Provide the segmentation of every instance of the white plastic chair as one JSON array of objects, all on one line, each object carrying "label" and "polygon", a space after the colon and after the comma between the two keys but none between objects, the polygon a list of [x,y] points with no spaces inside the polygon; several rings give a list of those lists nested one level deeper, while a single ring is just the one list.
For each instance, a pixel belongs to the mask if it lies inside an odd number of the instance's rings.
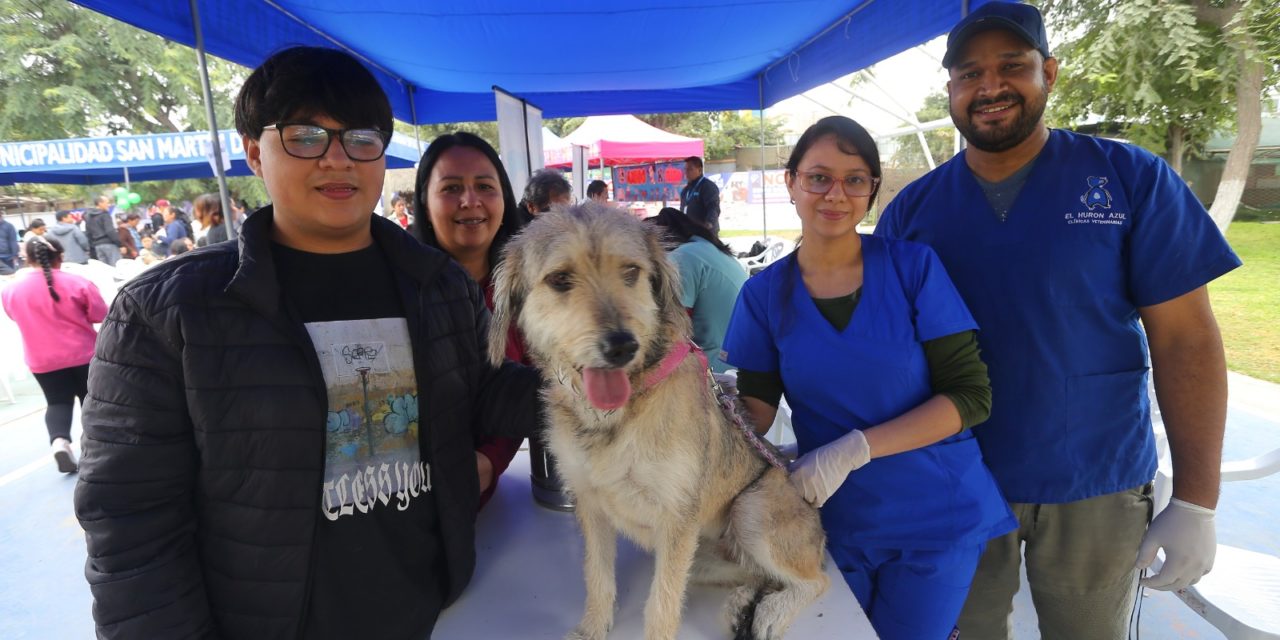
[{"label": "white plastic chair", "polygon": [[[1219,630],[1230,640],[1280,640],[1280,558],[1219,543],[1212,571],[1193,586],[1174,592],[1186,605]],[[1280,472],[1280,448],[1245,460],[1226,462],[1221,467],[1222,482],[1254,480]],[[1172,492],[1172,467],[1166,435],[1159,424],[1156,429],[1159,464],[1155,484],[1154,501],[1157,514],[1169,504]]]},{"label": "white plastic chair", "polygon": [[784,239],[774,238],[767,238],[766,249],[761,253],[755,256],[748,258],[740,258],[739,261],[743,266],[747,273],[751,274],[753,270],[765,267],[784,256],[794,244]]}]

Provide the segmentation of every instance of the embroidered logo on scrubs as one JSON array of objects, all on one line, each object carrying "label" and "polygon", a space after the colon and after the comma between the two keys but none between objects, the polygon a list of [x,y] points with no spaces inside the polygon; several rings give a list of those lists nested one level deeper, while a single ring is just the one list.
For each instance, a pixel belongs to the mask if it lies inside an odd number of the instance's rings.
[{"label": "embroidered logo on scrubs", "polygon": [[1091,211],[1097,208],[1110,209],[1112,197],[1110,193],[1105,189],[1108,179],[1104,177],[1088,176],[1087,181],[1089,187],[1085,194],[1080,197],[1080,201]]}]

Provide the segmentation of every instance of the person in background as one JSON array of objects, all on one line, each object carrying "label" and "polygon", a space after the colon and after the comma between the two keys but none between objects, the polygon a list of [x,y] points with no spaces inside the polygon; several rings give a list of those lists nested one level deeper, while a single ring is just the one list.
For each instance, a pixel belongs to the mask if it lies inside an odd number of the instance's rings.
[{"label": "person in background", "polygon": [[[478,283],[484,292],[486,305],[491,311],[493,306],[492,274],[497,265],[502,247],[522,226],[512,187],[505,169],[495,150],[481,138],[465,131],[439,136],[427,148],[419,164],[415,180],[414,229],[419,240],[448,254]],[[495,491],[499,478],[519,450],[522,440],[495,436],[480,436],[475,439],[475,456],[480,489],[480,507],[484,506]],[[506,357],[512,361],[527,363],[522,338],[513,324],[508,335]]]},{"label": "person in background", "polygon": [[168,257],[175,257],[188,252],[194,249],[194,246],[190,238],[186,237],[182,237],[172,242],[169,247],[168,253]]},{"label": "person in background", "polygon": [[168,212],[172,208],[169,199],[158,199],[155,203],[151,210],[149,222],[153,231],[158,233],[165,226],[165,218]]},{"label": "person in background", "polygon": [[719,234],[720,197],[718,185],[704,177],[702,159],[696,156],[691,156],[685,159],[685,174],[687,183],[680,193],[680,209],[694,221],[707,227],[715,234]]},{"label": "person in background", "polygon": [[588,199],[603,204],[609,203],[608,185],[602,180],[594,180],[588,184],[587,193]]},{"label": "person in background", "polygon": [[[164,217],[164,224],[163,228],[165,248],[168,255],[178,255],[173,249],[180,244],[178,240],[190,238],[187,225],[181,218],[181,214],[175,207],[167,206],[162,208],[162,213]],[[191,248],[188,242],[187,249]]]},{"label": "person in background", "polygon": [[391,219],[401,226],[402,229],[408,230],[414,221],[413,217],[408,213],[408,203],[404,194],[400,193],[396,193],[391,200]]},{"label": "person in background", "polygon": [[227,241],[228,235],[225,224],[225,219],[222,213],[222,204],[219,194],[207,193],[197,197],[193,203],[194,217],[202,223],[206,232],[195,244],[201,247]]},{"label": "person in background", "polygon": [[35,218],[30,222],[22,239],[22,246],[18,254],[25,262],[26,254],[26,244],[36,238],[44,236],[47,232],[48,228],[44,220],[40,218]]},{"label": "person in background", "polygon": [[571,185],[561,172],[551,169],[541,169],[533,173],[526,185],[520,205],[522,209],[523,222],[526,224],[540,213],[548,211],[554,206],[571,204],[573,200],[572,189]]},{"label": "person in background", "polygon": [[88,264],[90,245],[88,239],[75,223],[72,211],[60,211],[55,214],[56,223],[54,227],[48,231],[48,237],[58,240],[63,249],[62,261],[79,264]]},{"label": "person in background", "polygon": [[135,228],[141,217],[138,213],[132,211],[117,217],[117,233],[122,259],[134,259],[138,257],[140,246],[140,237]]},{"label": "person in background", "polygon": [[107,305],[96,286],[86,278],[61,271],[63,249],[58,239],[36,236],[26,244],[27,261],[33,268],[24,270],[0,292],[5,313],[17,324],[22,337],[25,362],[32,372],[46,399],[45,421],[55,462],[59,471],[70,474],[77,470],[76,457],[72,449],[71,432],[74,404],[78,397],[83,407],[86,398],[89,369],[97,334],[93,325],[102,321],[107,314]]},{"label": "person in background", "polygon": [[96,207],[87,210],[84,219],[85,231],[91,250],[91,255],[109,266],[113,266],[121,258],[121,249],[119,238],[111,211],[111,195],[103,193],[96,198]]},{"label": "person in background", "polygon": [[141,235],[141,248],[139,252],[139,258],[145,265],[149,265],[164,259],[166,254],[162,252],[157,252],[155,248],[155,237],[149,232]]},{"label": "person in background", "polygon": [[864,128],[844,116],[829,116],[812,125],[797,142],[783,174],[802,226],[803,241],[795,251],[746,281],[724,340],[728,361],[739,368],[738,390],[756,425],[772,425],[781,396],[786,393],[801,456],[791,467],[791,480],[820,511],[830,553],[881,640],[954,639],[955,624],[986,541],[1018,526],[987,467],[970,427],[985,421],[993,402],[985,366],[979,356],[976,325],[933,251],[924,245],[858,234],[857,227],[873,204],[883,175],[875,142]]},{"label": "person in background", "polygon": [[0,275],[10,275],[17,271],[20,248],[17,230],[8,220],[0,215]]},{"label": "person in background", "polygon": [[247,217],[239,242],[221,242],[150,268],[121,287],[103,328],[90,378],[75,508],[87,542],[89,579],[98,636],[115,638],[429,638],[439,612],[459,596],[473,574],[478,486],[471,443],[475,430],[521,438],[538,428],[538,374],[511,362],[495,368],[486,360],[487,316],[479,289],[458,265],[373,213],[386,173],[385,153],[393,122],[390,104],[375,78],[358,60],[341,50],[296,46],[272,54],[246,78],[234,106],[248,166],[263,182],[273,204]]},{"label": "person in background", "polygon": [[668,238],[676,243],[668,255],[678,268],[681,281],[681,298],[693,321],[693,340],[705,353],[714,372],[722,373],[731,368],[724,362],[721,348],[732,311],[740,290],[748,277],[742,265],[732,256],[732,251],[705,227],[695,223],[677,209],[667,207],[646,221],[663,228]]},{"label": "person in background", "polygon": [[[988,543],[959,623],[962,638],[982,640],[1009,639],[1013,598],[1019,589],[1022,557],[1042,638],[1126,639],[1139,585],[1170,591],[1191,585],[1211,568],[1216,550],[1214,524],[1227,402],[1226,368],[1221,337],[1210,305],[1207,284],[1241,264],[1199,201],[1165,161],[1137,146],[1046,127],[1044,111],[1059,74],[1038,9],[1024,3],[990,2],[976,9],[951,30],[944,59],[951,118],[970,146],[901,191],[883,213],[875,234],[923,242],[935,249],[982,328],[979,341],[990,366],[995,404],[989,421],[974,429],[987,461],[1020,522],[1020,528]],[[1148,392],[1151,377],[1173,460],[1173,502],[1152,521],[1152,482],[1157,463]],[[1139,573],[1153,562],[1159,547],[1167,556],[1160,571],[1139,580]]]}]

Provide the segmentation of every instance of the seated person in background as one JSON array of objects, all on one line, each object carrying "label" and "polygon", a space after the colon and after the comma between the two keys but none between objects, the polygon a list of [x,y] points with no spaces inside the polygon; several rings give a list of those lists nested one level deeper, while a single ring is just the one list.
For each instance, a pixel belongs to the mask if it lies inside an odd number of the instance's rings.
[{"label": "seated person in background", "polygon": [[693,322],[693,340],[705,353],[714,372],[722,373],[731,368],[723,359],[721,351],[725,333],[739,292],[747,278],[746,272],[727,247],[707,228],[692,221],[677,209],[668,207],[663,209],[655,216],[646,220],[663,228],[670,239],[678,244],[670,252],[670,258],[678,267],[681,279],[682,304],[688,309]]},{"label": "seated person in background", "polygon": [[74,502],[88,548],[87,568],[98,638],[429,638],[440,610],[458,597],[473,575],[478,485],[472,446],[473,431],[524,438],[538,427],[538,374],[512,362],[493,368],[486,354],[488,315],[478,286],[447,255],[425,246],[373,211],[383,185],[392,121],[391,106],[374,76],[349,54],[329,48],[295,47],[276,52],[248,76],[236,100],[235,119],[249,168],[261,178],[273,204],[246,217],[239,242],[219,243],[149,269],[122,287],[102,327],[83,415],[82,464]]},{"label": "seated person in background", "polygon": [[588,185],[587,192],[588,199],[598,202],[602,204],[607,204],[609,200],[608,185],[602,180],[594,180]]},{"label": "seated person in background", "polygon": [[190,238],[186,237],[181,237],[171,243],[169,247],[169,257],[174,257],[183,254],[192,250],[193,246]]},{"label": "seated person in background", "polygon": [[571,185],[561,172],[550,169],[540,169],[533,174],[526,185],[520,205],[524,223],[531,221],[537,214],[548,211],[554,206],[572,204],[573,200]]},{"label": "seated person in background", "polygon": [[149,232],[141,235],[142,248],[139,252],[138,259],[142,261],[144,265],[149,265],[164,259],[165,255],[161,252],[156,251],[156,244],[154,236]]}]

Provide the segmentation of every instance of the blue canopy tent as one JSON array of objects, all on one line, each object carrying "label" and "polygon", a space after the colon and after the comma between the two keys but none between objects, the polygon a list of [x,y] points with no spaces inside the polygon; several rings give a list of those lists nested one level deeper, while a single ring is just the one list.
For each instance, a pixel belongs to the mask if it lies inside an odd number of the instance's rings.
[{"label": "blue canopy tent", "polygon": [[537,105],[547,117],[764,108],[917,45],[947,31],[958,19],[987,0],[694,0],[635,0],[621,4],[588,0],[476,0],[469,2],[411,2],[400,0],[220,0],[199,5],[199,27],[192,21],[196,3],[143,0],[74,0],[84,6],[178,42],[196,46],[198,28],[202,28],[204,51],[243,65],[254,67],[274,51],[293,44],[343,48],[365,60],[389,96],[397,119],[416,124],[495,120],[494,85]]},{"label": "blue canopy tent", "polygon": [[[209,178],[215,175],[207,151],[209,136],[207,131],[40,141],[0,143],[0,185],[19,183],[99,184],[191,178]],[[239,136],[234,130],[221,130],[220,136],[223,152],[230,160],[226,176],[251,175]],[[397,133],[387,149],[387,168],[412,168],[420,157],[412,141]]]}]

